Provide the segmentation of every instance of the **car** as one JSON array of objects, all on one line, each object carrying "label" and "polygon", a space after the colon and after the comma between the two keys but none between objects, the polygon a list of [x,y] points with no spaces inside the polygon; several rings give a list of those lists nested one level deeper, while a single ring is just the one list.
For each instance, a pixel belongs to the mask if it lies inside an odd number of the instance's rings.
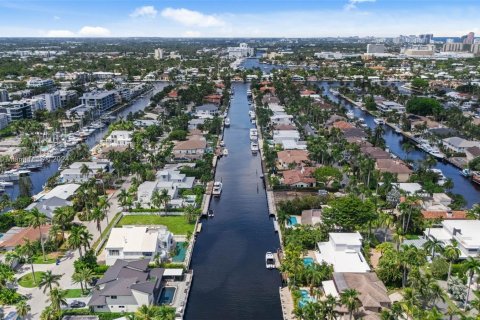
[{"label": "car", "polygon": [[321,196],[328,196],[328,191],[326,190],[321,189],[319,190],[318,191],[318,195]]},{"label": "car", "polygon": [[85,303],[81,301],[75,300],[71,303],[69,304],[70,308],[81,308],[86,307],[86,303]]}]

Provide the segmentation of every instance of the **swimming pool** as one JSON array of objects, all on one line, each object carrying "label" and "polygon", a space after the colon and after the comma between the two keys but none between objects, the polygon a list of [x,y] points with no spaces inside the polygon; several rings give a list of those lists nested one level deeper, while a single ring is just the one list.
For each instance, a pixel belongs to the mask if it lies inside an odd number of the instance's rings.
[{"label": "swimming pool", "polygon": [[315,302],[316,300],[312,297],[310,295],[308,291],[306,290],[300,290],[301,296],[301,297],[298,304],[299,304],[299,307],[303,307],[309,302]]},{"label": "swimming pool", "polygon": [[298,224],[297,219],[295,216],[290,216],[288,219],[288,224],[289,226],[293,226],[297,224]]},{"label": "swimming pool", "polygon": [[172,258],[172,262],[176,262],[179,263],[184,262],[186,254],[186,249],[188,249],[184,246],[184,242],[177,242],[176,245],[176,250],[177,254],[173,257]]},{"label": "swimming pool", "polygon": [[174,297],[176,289],[175,287],[164,287],[162,290],[159,301],[160,304],[172,304]]},{"label": "swimming pool", "polygon": [[314,259],[311,257],[307,257],[303,258],[303,260],[304,266],[309,267],[309,266],[313,266],[314,262]]}]

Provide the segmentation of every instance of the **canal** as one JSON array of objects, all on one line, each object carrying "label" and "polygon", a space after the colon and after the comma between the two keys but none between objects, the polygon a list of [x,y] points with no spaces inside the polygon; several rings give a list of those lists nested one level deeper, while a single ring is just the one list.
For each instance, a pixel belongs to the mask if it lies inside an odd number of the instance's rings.
[{"label": "canal", "polygon": [[278,236],[274,232],[272,221],[268,214],[266,192],[260,177],[262,173],[260,155],[254,156],[250,150],[249,129],[253,128],[248,115],[249,107],[246,93],[248,84],[233,83],[234,93],[229,112],[231,127],[225,128],[224,141],[229,151],[229,155],[221,159],[217,166],[215,180],[224,182],[221,197],[211,199],[210,208],[214,210],[214,217],[202,221],[202,230],[196,242],[191,267],[195,273],[185,318],[195,320],[202,319],[214,320],[219,319],[260,319],[265,320],[282,318],[279,294],[279,288],[281,284],[279,272],[265,269],[265,252],[270,251],[275,252],[279,246]]},{"label": "canal", "polygon": [[[42,190],[44,185],[49,178],[59,171],[59,162],[55,161],[52,161],[37,171],[31,171],[30,177],[32,184],[32,194],[36,194]],[[131,112],[133,113],[144,109],[149,105],[151,96],[160,91],[169,84],[166,82],[156,82],[152,91],[150,91],[137,99],[129,106],[113,114],[115,116],[124,118]],[[96,131],[86,139],[85,143],[91,148],[102,139],[108,130],[108,127]],[[18,183],[15,183],[13,187],[7,187],[4,192],[13,200],[17,198],[19,193],[19,188]]]}]

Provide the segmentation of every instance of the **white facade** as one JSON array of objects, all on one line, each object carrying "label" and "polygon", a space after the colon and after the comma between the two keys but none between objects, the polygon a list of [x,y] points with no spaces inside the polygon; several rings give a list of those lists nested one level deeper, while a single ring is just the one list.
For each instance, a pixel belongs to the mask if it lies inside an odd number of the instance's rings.
[{"label": "white facade", "polygon": [[367,52],[368,54],[373,53],[385,53],[385,45],[383,44],[368,44],[367,47]]},{"label": "white facade", "polygon": [[449,137],[451,138],[446,138],[442,140],[443,145],[448,149],[449,149],[454,152],[461,153],[465,153],[466,149],[471,147],[478,146],[480,145],[478,141],[474,141],[466,140],[462,138],[458,137]]},{"label": "white facade", "polygon": [[129,146],[132,142],[132,136],[133,132],[131,131],[119,130],[115,130],[111,132],[111,134],[106,138],[106,142],[112,146]]},{"label": "white facade", "polygon": [[329,242],[321,242],[317,243],[318,251],[315,255],[317,262],[320,263],[324,262],[333,266],[335,272],[369,272],[370,268],[366,260],[361,251],[362,249],[362,236],[357,232],[353,233],[329,233]]},{"label": "white facade", "polygon": [[154,51],[154,58],[157,60],[159,60],[163,59],[163,49],[159,48],[156,48]]},{"label": "white facade", "polygon": [[27,87],[32,88],[36,88],[48,86],[52,86],[54,85],[54,81],[51,79],[44,79],[33,77],[27,81]]},{"label": "white facade", "polygon": [[154,226],[150,227],[142,226],[124,226],[121,228],[113,228],[110,233],[105,249],[106,265],[111,266],[119,259],[129,261],[133,261],[143,259],[148,259],[152,262],[158,252],[162,260],[166,260],[174,245],[173,234],[164,226]]},{"label": "white facade", "polygon": [[229,58],[242,58],[249,57],[254,55],[254,48],[250,48],[246,43],[240,43],[239,47],[228,47],[227,49]]},{"label": "white facade", "polygon": [[1,113],[0,114],[0,130],[1,130],[7,127],[9,123],[9,118],[7,114]]},{"label": "white facade", "polygon": [[457,246],[461,253],[460,258],[464,259],[468,257],[477,257],[480,252],[480,220],[445,220],[441,222],[442,228],[429,228],[424,231],[425,236],[437,239],[445,245],[449,245],[453,239],[457,242]]}]

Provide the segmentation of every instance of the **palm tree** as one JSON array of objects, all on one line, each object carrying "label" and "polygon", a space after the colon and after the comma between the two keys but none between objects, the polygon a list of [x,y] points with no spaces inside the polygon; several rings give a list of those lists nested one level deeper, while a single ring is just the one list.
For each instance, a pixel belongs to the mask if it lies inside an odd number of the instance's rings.
[{"label": "palm tree", "polygon": [[108,201],[108,200],[107,196],[101,196],[103,197],[99,197],[98,202],[97,204],[100,209],[104,212],[107,222],[107,224],[109,224],[108,217],[108,209],[110,208],[110,204]]},{"label": "palm tree", "polygon": [[61,311],[61,305],[67,305],[67,303],[65,299],[66,293],[66,291],[58,288],[53,288],[48,294],[52,309],[58,312]]},{"label": "palm tree", "polygon": [[82,232],[82,228],[79,226],[73,226],[70,232],[70,234],[67,241],[67,245],[69,249],[73,249],[74,250],[78,248],[79,252],[81,258],[83,256],[82,251],[83,239]]},{"label": "palm tree", "polygon": [[92,171],[85,163],[81,165],[80,169],[80,173],[82,178],[85,177],[87,177]]},{"label": "palm tree", "polygon": [[75,215],[75,210],[70,206],[63,206],[65,207],[61,207],[55,208],[53,213],[54,215],[52,220],[53,224],[59,225],[61,227],[62,231],[62,239],[66,238],[65,237],[65,230],[66,226],[70,224],[74,219]]},{"label": "palm tree", "polygon": [[187,221],[187,222],[191,223],[194,222],[198,215],[199,211],[194,205],[189,205],[184,208],[184,214]]},{"label": "palm tree", "polygon": [[135,313],[135,319],[138,320],[157,320],[159,317],[159,311],[157,306],[151,305],[150,306],[146,305],[143,305],[139,307]]},{"label": "palm tree", "polygon": [[170,196],[168,194],[168,190],[166,189],[162,189],[161,193],[157,190],[155,190],[152,196],[151,201],[154,206],[160,209],[163,204],[165,215],[166,213],[168,204],[170,200]]},{"label": "palm tree", "polygon": [[355,313],[359,306],[358,296],[358,292],[354,289],[346,289],[341,293],[340,300],[343,305],[345,305],[349,313],[349,319],[352,319],[354,311]]},{"label": "palm tree", "polygon": [[25,258],[25,262],[29,263],[31,265],[32,277],[34,282],[36,283],[37,281],[35,275],[35,273],[33,263],[34,257],[36,253],[36,248],[34,244],[28,239],[25,239],[24,244],[18,248],[19,252],[20,255]]},{"label": "palm tree", "polygon": [[5,262],[10,264],[11,267],[14,263],[14,262],[18,262],[23,258],[19,249],[20,249],[20,247],[16,247],[15,250],[7,252],[5,255]]},{"label": "palm tree", "polygon": [[128,205],[130,197],[130,195],[128,191],[124,189],[122,189],[118,195],[118,200],[122,207],[124,207]]},{"label": "palm tree", "polygon": [[88,290],[88,282],[90,282],[93,278],[93,271],[90,269],[86,267],[82,267],[76,272],[72,275],[72,282],[76,284],[79,283],[81,286],[82,294],[84,294],[84,288]]},{"label": "palm tree", "polygon": [[47,288],[49,288],[50,293],[52,290],[52,285],[54,284],[59,287],[59,281],[63,275],[59,275],[53,274],[51,270],[49,270],[42,274],[38,287],[41,289],[43,286],[43,290],[44,294]]},{"label": "palm tree", "polygon": [[428,252],[432,255],[432,259],[435,258],[435,253],[443,250],[443,242],[434,238],[429,238],[428,240],[423,246],[427,252]]},{"label": "palm tree", "polygon": [[28,222],[31,227],[36,228],[38,229],[42,251],[42,253],[44,261],[48,260],[46,258],[44,245],[44,241],[42,232],[41,227],[46,224],[47,220],[47,218],[45,214],[41,212],[36,208],[34,208],[28,212],[27,219]]},{"label": "palm tree", "polygon": [[450,280],[451,274],[452,265],[454,261],[458,260],[461,253],[460,249],[455,245],[457,244],[452,242],[452,244],[445,247],[443,253],[444,257],[446,258],[449,263],[449,267],[448,271],[447,282]]},{"label": "palm tree", "polygon": [[94,221],[96,222],[97,228],[97,229],[101,235],[102,232],[101,227],[101,223],[105,217],[106,215],[104,210],[103,212],[100,208],[96,207],[94,209],[90,211],[89,218],[89,220]]},{"label": "palm tree", "polygon": [[30,306],[25,300],[21,300],[15,305],[18,316],[23,319],[27,317],[28,313],[31,311],[31,307]]},{"label": "palm tree", "polygon": [[464,268],[467,270],[468,274],[468,284],[467,293],[465,301],[465,308],[464,306],[465,310],[467,306],[469,301],[469,297],[471,289],[471,287],[475,273],[479,274],[480,272],[480,260],[476,259],[472,257],[468,257],[463,264]]},{"label": "palm tree", "polygon": [[164,305],[157,307],[158,309],[158,320],[174,320],[176,316],[176,314],[175,309],[169,306]]}]

